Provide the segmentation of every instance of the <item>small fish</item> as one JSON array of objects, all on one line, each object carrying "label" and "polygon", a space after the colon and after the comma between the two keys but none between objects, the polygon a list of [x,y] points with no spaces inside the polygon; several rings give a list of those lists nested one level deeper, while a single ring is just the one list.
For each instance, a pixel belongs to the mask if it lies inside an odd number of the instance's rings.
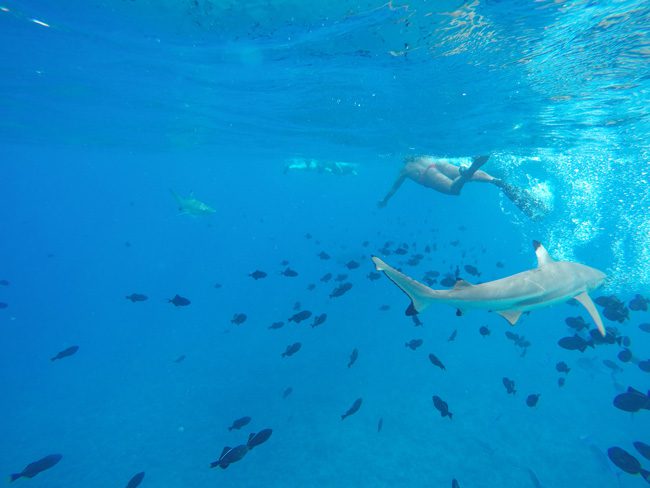
[{"label": "small fish", "polygon": [[593,340],[587,341],[575,333],[573,336],[561,338],[558,342],[558,345],[563,348],[569,350],[578,350],[583,353],[587,347],[594,347]]},{"label": "small fish", "polygon": [[650,333],[650,323],[643,323],[639,325],[639,329],[644,332],[649,333]]},{"label": "small fish", "polygon": [[447,274],[440,282],[440,284],[445,287],[453,287],[455,284],[457,280],[455,276]]},{"label": "small fish", "polygon": [[236,325],[240,325],[244,323],[247,319],[247,315],[244,313],[235,313],[232,318],[230,322]]},{"label": "small fish", "polygon": [[465,271],[469,274],[477,277],[481,275],[481,274],[477,268],[475,266],[471,265],[465,265],[464,268]]},{"label": "small fish", "polygon": [[430,361],[433,365],[438,367],[443,370],[446,370],[446,368],[442,362],[432,353],[429,354],[429,359]]},{"label": "small fish", "polygon": [[296,311],[301,309],[301,304],[298,300],[297,302],[295,302],[293,306],[293,310]]},{"label": "small fish", "polygon": [[67,348],[59,352],[53,357],[52,356],[51,361],[60,360],[60,359],[74,355],[78,350],[79,346],[74,345]]},{"label": "small fish", "polygon": [[288,267],[285,270],[280,273],[282,275],[288,277],[294,277],[298,276],[298,273],[294,270]]},{"label": "small fish", "polygon": [[457,336],[457,329],[455,329],[451,334],[448,339],[448,342],[451,342],[455,340]]},{"label": "small fish", "polygon": [[283,327],[284,323],[283,321],[277,321],[279,322],[274,322],[267,328],[272,329],[278,329]]},{"label": "small fish", "polygon": [[0,280],[0,285],[3,286],[9,286],[10,284],[11,283],[7,280],[5,279],[1,279],[3,280]]},{"label": "small fish", "polygon": [[53,467],[62,459],[62,455],[58,454],[52,454],[29,464],[19,473],[15,473],[10,476],[10,481],[12,482],[22,477],[28,478],[32,478],[44,471]]},{"label": "small fish", "polygon": [[368,273],[367,277],[370,281],[374,281],[379,279],[381,276],[381,274],[377,272],[371,272],[369,273]]},{"label": "small fish", "polygon": [[211,463],[209,467],[213,468],[218,466],[225,470],[229,465],[242,459],[246,455],[249,450],[248,445],[239,445],[233,448],[228,447],[224,447],[224,448],[218,460]]},{"label": "small fish", "polygon": [[564,320],[567,326],[574,329],[578,332],[584,329],[588,329],[589,325],[585,322],[583,316],[578,316],[576,317],[568,317]]},{"label": "small fish", "polygon": [[629,474],[635,475],[644,471],[639,461],[632,455],[620,447],[610,447],[607,452],[609,459],[620,469]]},{"label": "small fish", "polygon": [[423,339],[413,339],[406,343],[405,342],[405,347],[409,348],[414,351],[418,349],[423,343]]},{"label": "small fish", "polygon": [[541,394],[531,394],[527,397],[526,401],[526,405],[531,408],[536,406],[538,402],[540,395]]},{"label": "small fish", "polygon": [[126,486],[126,488],[136,488],[140,485],[144,478],[145,474],[145,472],[140,472],[136,474],[131,478]]},{"label": "small fish", "polygon": [[391,309],[390,305],[384,304],[379,307],[380,312],[381,311],[387,311]]},{"label": "small fish", "polygon": [[401,248],[397,248],[394,252],[398,255],[404,255],[408,253],[408,250],[400,247]]},{"label": "small fish", "polygon": [[378,419],[377,430],[378,433],[381,432],[381,431],[383,427],[383,418]]},{"label": "small fish", "polygon": [[283,392],[282,394],[282,398],[285,399],[293,392],[293,388],[291,387],[287,387]]},{"label": "small fish", "polygon": [[480,335],[484,337],[490,335],[491,332],[487,326],[481,326],[479,330]]},{"label": "small fish", "polygon": [[561,361],[556,364],[556,369],[558,372],[567,374],[569,373],[570,369],[566,363],[562,361]]},{"label": "small fish", "polygon": [[648,311],[648,305],[650,302],[648,299],[638,294],[636,294],[634,298],[630,301],[628,305],[630,310],[635,311]]},{"label": "small fish", "polygon": [[281,266],[287,266],[289,265],[289,261],[285,259],[286,260],[282,260],[280,263]]},{"label": "small fish", "polygon": [[352,284],[348,282],[342,284],[337,287],[330,293],[329,297],[332,298],[339,297],[343,295],[347,292],[352,288]]},{"label": "small fish", "polygon": [[313,328],[321,325],[325,322],[327,318],[327,313],[323,313],[316,316],[315,315],[314,321],[311,326]]},{"label": "small fish", "polygon": [[222,284],[218,283],[216,283],[213,285],[215,289],[219,289],[222,288]]},{"label": "small fish", "polygon": [[348,365],[346,366],[349,368],[355,363],[358,357],[358,349],[356,348],[355,347],[351,353]]},{"label": "small fish", "polygon": [[314,283],[310,283],[309,285],[308,283],[307,290],[312,291],[316,288],[316,285]]},{"label": "small fish", "polygon": [[448,404],[438,396],[434,395],[432,399],[434,407],[439,411],[442,417],[448,416],[451,420],[454,414],[449,411]]},{"label": "small fish", "polygon": [[497,261],[496,263],[496,267],[499,268],[504,268],[504,263],[500,262],[502,261]]},{"label": "small fish", "polygon": [[244,416],[233,421],[232,425],[228,428],[229,431],[236,430],[238,430],[245,426],[249,424],[251,420],[251,416]]},{"label": "small fish", "polygon": [[632,360],[633,356],[631,351],[630,350],[626,348],[618,352],[617,357],[621,362],[626,363],[630,362]]},{"label": "small fish", "polygon": [[172,303],[173,305],[177,307],[181,307],[190,305],[190,300],[177,294],[171,299],[168,299],[168,303]]},{"label": "small fish", "polygon": [[304,237],[307,239],[312,239],[313,236],[309,233],[306,233]]},{"label": "small fish", "polygon": [[613,401],[613,405],[617,408],[624,411],[634,413],[643,409],[650,410],[650,396],[647,395],[631,387],[628,387],[627,391],[616,396]]},{"label": "small fish", "polygon": [[127,299],[133,302],[133,303],[145,301],[149,298],[146,295],[137,293],[132,293],[132,294],[125,297]]},{"label": "small fish", "polygon": [[618,366],[615,362],[608,359],[604,359],[602,362],[604,366],[611,370],[614,373],[622,372],[624,370],[619,366]]},{"label": "small fish", "polygon": [[177,357],[173,362],[178,364],[179,363],[183,362],[186,358],[186,356],[185,355],[181,355]]},{"label": "small fish", "polygon": [[312,316],[312,312],[307,310],[303,310],[303,311],[298,312],[291,316],[288,320],[288,322],[294,322],[297,324],[305,320],[310,318]]},{"label": "small fish", "polygon": [[325,283],[331,280],[333,275],[331,274],[333,273],[327,273],[321,277],[320,280],[321,282],[325,282]]},{"label": "small fish", "polygon": [[272,429],[266,428],[268,429],[264,429],[257,433],[251,433],[248,438],[247,445],[248,449],[250,450],[257,446],[261,445],[269,439],[272,434]]},{"label": "small fish", "polygon": [[636,449],[645,459],[650,460],[650,445],[640,441],[635,441],[633,444]]},{"label": "small fish", "polygon": [[325,252],[323,251],[321,251],[318,255],[318,257],[322,260],[329,260],[331,256]]},{"label": "small fish", "polygon": [[348,276],[349,275],[342,273],[344,274],[337,274],[337,275],[334,279],[334,281],[338,282],[342,282],[346,280]]},{"label": "small fish", "polygon": [[644,361],[639,361],[638,366],[642,371],[647,373],[650,372],[650,360],[642,360]]},{"label": "small fish", "polygon": [[256,280],[262,279],[267,277],[267,273],[263,271],[259,270],[257,270],[249,274],[249,276]]},{"label": "small fish", "polygon": [[301,346],[301,342],[296,342],[286,347],[286,348],[285,352],[280,355],[283,357],[289,357],[291,356],[300,350]]},{"label": "small fish", "polygon": [[357,398],[359,399],[355,400],[351,407],[343,414],[341,416],[341,420],[344,420],[345,418],[354,414],[358,411],[362,403],[362,398]]},{"label": "small fish", "polygon": [[350,260],[345,264],[346,268],[350,269],[351,270],[358,268],[359,268],[360,264],[354,260]]},{"label": "small fish", "polygon": [[504,386],[505,386],[507,393],[508,394],[516,394],[515,384],[514,380],[510,379],[506,377],[503,377],[502,381]]},{"label": "small fish", "polygon": [[563,387],[565,385],[566,379],[565,377],[561,377],[559,378],[558,379],[558,387]]}]

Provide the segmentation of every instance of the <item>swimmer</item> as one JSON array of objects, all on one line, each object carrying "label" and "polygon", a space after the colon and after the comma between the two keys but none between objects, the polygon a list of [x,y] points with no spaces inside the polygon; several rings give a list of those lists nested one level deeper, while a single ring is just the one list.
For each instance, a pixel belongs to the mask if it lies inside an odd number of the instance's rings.
[{"label": "swimmer", "polygon": [[529,190],[518,188],[479,169],[488,161],[489,156],[480,156],[472,158],[472,163],[468,166],[462,166],[459,162],[466,158],[435,158],[431,156],[417,156],[406,158],[404,166],[392,187],[386,195],[377,205],[381,208],[385,207],[390,199],[396,192],[407,178],[412,180],[421,185],[449,195],[460,195],[463,186],[469,182],[489,183],[497,186],[525,215],[534,220],[539,220],[548,210]]},{"label": "swimmer", "polygon": [[295,158],[287,161],[284,171],[285,174],[290,171],[309,171],[323,173],[327,173],[339,175],[357,175],[357,164],[339,161],[323,161],[312,159]]}]

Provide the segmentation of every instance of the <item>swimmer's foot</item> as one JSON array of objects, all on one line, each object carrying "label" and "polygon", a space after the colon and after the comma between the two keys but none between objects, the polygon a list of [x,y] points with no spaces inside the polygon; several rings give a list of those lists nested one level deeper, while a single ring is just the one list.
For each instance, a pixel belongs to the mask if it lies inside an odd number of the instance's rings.
[{"label": "swimmer's foot", "polygon": [[468,167],[462,165],[459,169],[460,176],[465,179],[469,179],[473,176],[475,172],[479,170],[481,166],[485,164],[488,160],[490,156],[486,155],[487,156],[478,156],[472,158],[472,164]]}]

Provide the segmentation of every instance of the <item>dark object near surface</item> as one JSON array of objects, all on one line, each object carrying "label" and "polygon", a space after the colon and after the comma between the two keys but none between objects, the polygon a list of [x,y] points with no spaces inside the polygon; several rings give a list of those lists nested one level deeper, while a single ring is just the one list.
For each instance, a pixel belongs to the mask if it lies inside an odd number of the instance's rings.
[{"label": "dark object near surface", "polygon": [[174,298],[168,300],[168,303],[172,303],[174,306],[178,307],[187,306],[191,304],[190,300],[177,294],[173,297]]},{"label": "dark object near surface", "polygon": [[126,488],[135,488],[139,486],[143,480],[145,475],[145,472],[140,472],[136,474],[135,474],[130,480],[127,485]]},{"label": "dark object near surface", "polygon": [[74,355],[78,350],[79,346],[74,345],[67,348],[59,352],[53,357],[52,356],[51,361],[60,360],[60,359]]},{"label": "dark object near surface", "polygon": [[359,399],[355,400],[351,407],[342,415],[341,416],[341,420],[344,420],[345,418],[354,414],[358,411],[362,403],[362,398],[357,398]]},{"label": "dark object near surface", "polygon": [[10,481],[12,482],[22,477],[28,478],[32,478],[42,472],[53,467],[62,459],[62,455],[58,454],[51,454],[29,464],[19,473],[15,473],[10,476]]}]

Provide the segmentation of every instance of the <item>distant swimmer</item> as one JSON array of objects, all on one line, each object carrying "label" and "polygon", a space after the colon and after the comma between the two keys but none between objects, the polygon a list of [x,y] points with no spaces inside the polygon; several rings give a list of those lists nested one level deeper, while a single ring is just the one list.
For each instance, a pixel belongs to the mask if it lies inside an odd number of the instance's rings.
[{"label": "distant swimmer", "polygon": [[549,210],[546,205],[533,195],[530,190],[518,188],[479,169],[488,161],[489,156],[480,156],[472,158],[472,164],[466,167],[460,163],[467,158],[435,158],[431,156],[406,157],[404,166],[392,187],[386,195],[377,205],[381,208],[385,207],[390,199],[396,192],[407,178],[421,185],[449,195],[460,195],[463,186],[469,182],[476,182],[489,183],[497,186],[525,215],[534,220],[540,220]]},{"label": "distant swimmer", "polygon": [[324,173],[339,175],[358,175],[357,171],[358,165],[354,163],[335,161],[323,161],[314,159],[296,158],[286,161],[284,172],[285,174],[291,171],[302,171]]}]

